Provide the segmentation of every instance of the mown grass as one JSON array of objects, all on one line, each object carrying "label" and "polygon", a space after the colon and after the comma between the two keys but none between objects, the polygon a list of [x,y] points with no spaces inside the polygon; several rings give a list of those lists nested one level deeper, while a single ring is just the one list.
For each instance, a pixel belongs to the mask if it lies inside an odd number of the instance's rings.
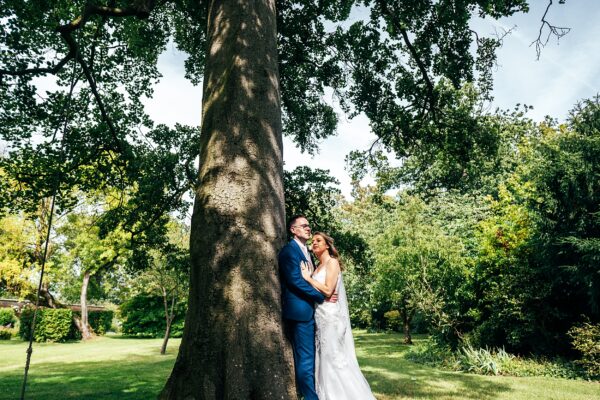
[{"label": "mown grass", "polygon": [[404,358],[404,354],[410,347],[402,343],[402,336],[395,334],[369,334],[363,331],[355,331],[354,335],[357,349],[357,354],[362,370],[378,400],[404,399],[433,400],[478,400],[482,399],[501,400],[536,400],[540,399],[557,400],[593,400],[600,399],[600,383],[557,378],[533,377],[486,376],[441,370],[412,362]]},{"label": "mown grass", "polygon": [[[85,342],[58,344],[35,344],[26,399],[93,399],[136,399],[143,400],[155,398],[168,376],[173,365],[179,340],[170,340],[167,356],[159,355],[161,339],[126,339],[116,336],[108,336]],[[600,400],[600,383],[541,377],[516,378],[512,377],[492,377],[445,371],[417,364],[405,359],[404,354],[409,348],[402,343],[402,336],[393,334],[372,334],[356,330],[355,337],[359,362],[378,400],[405,399],[467,400],[473,399],[516,400],[544,399],[561,400]],[[27,344],[21,341],[0,341],[0,400],[18,399],[22,378]]]},{"label": "mown grass", "polygon": [[[61,400],[82,399],[97,400],[120,399],[154,399],[166,381],[173,365],[180,339],[170,339],[166,356],[159,355],[162,339],[125,339],[118,336],[98,337],[88,342],[60,343],[35,343],[28,380],[27,399],[57,399]],[[13,400],[19,398],[25,363],[27,343],[21,341],[11,340],[10,342],[0,341],[0,400]]]}]

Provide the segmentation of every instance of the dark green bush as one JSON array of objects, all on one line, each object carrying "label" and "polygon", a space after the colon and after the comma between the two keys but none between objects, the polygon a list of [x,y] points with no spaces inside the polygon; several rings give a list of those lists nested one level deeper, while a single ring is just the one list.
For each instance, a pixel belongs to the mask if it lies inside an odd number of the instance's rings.
[{"label": "dark green bush", "polygon": [[568,333],[572,340],[573,347],[579,351],[582,356],[576,363],[583,367],[589,378],[596,379],[600,378],[600,324],[592,324],[587,322],[581,325],[571,328]]},{"label": "dark green bush", "polygon": [[99,335],[104,335],[111,327],[114,314],[113,310],[105,310],[103,311],[93,311],[89,313],[88,319],[91,326],[95,333]]},{"label": "dark green bush", "polygon": [[[112,324],[112,320],[114,316],[114,312],[111,310],[100,310],[96,311],[88,311],[88,322],[95,334],[99,335],[103,335],[110,330]],[[75,314],[80,318],[82,314],[76,310]]]},{"label": "dark green bush", "polygon": [[[35,342],[62,342],[68,340],[79,338],[79,333],[74,323],[72,310],[68,309],[60,309],[40,308],[38,312],[36,323],[34,338]],[[20,327],[19,334],[23,340],[29,340],[31,335],[31,328],[34,312],[34,308],[28,307],[23,309],[20,318]]]},{"label": "dark green bush", "polygon": [[[162,297],[158,296],[137,295],[120,306],[120,313],[122,321],[122,332],[124,335],[144,337],[162,337],[165,332],[166,325],[163,301]],[[175,306],[175,318],[171,327],[171,337],[181,337],[183,333],[183,329],[186,307],[186,303],[181,303]]]},{"label": "dark green bush", "polygon": [[17,320],[13,309],[11,308],[0,308],[0,326],[9,327],[13,327]]}]

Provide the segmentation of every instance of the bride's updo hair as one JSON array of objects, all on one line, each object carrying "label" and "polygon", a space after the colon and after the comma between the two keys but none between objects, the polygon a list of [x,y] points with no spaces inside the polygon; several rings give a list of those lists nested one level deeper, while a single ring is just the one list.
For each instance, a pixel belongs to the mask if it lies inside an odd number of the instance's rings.
[{"label": "bride's updo hair", "polygon": [[341,270],[344,270],[339,254],[334,244],[334,239],[330,236],[324,233],[325,232],[319,232],[319,231],[313,233],[313,237],[318,235],[322,237],[325,241],[328,247],[328,252],[331,257],[336,259],[338,261]]}]

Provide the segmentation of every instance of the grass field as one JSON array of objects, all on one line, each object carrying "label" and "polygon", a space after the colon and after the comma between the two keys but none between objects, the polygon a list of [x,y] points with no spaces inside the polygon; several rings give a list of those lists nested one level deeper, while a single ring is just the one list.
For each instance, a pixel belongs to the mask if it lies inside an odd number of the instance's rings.
[{"label": "grass field", "polygon": [[[116,336],[107,336],[87,342],[60,344],[35,344],[26,399],[58,399],[62,400],[79,399],[93,400],[108,399],[154,399],[167,378],[175,359],[179,339],[170,340],[167,356],[159,355],[161,339],[126,339]],[[439,370],[410,362],[402,356],[408,347],[402,344],[400,336],[391,334],[373,334],[357,331],[355,335],[359,362],[378,400],[405,399],[465,400],[469,399],[520,400],[540,399],[565,400],[600,400],[600,383],[540,377],[532,378],[491,377]],[[27,344],[21,341],[0,341],[0,400],[13,400],[19,397]]]}]

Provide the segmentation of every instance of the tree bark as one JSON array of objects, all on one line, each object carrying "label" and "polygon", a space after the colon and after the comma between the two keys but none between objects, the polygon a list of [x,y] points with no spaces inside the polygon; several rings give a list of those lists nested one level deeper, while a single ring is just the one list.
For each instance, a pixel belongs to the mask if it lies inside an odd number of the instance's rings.
[{"label": "tree bark", "polygon": [[85,271],[83,279],[81,291],[80,295],[81,315],[81,324],[80,328],[83,340],[87,340],[92,338],[92,334],[91,329],[89,325],[88,319],[87,296],[87,291],[91,274],[89,271]]},{"label": "tree bark", "polygon": [[405,344],[413,344],[412,340],[411,331],[411,322],[414,315],[414,311],[410,310],[405,306],[403,306],[401,313],[403,323],[404,341]]},{"label": "tree bark", "polygon": [[190,243],[192,264],[190,294],[184,332],[177,360],[169,379],[159,398],[164,399],[287,399],[296,397],[291,352],[282,330],[277,255],[285,237],[281,119],[277,57],[275,0],[213,0],[208,5],[207,51],[204,77],[203,118],[200,142],[200,185],[196,192]]}]

